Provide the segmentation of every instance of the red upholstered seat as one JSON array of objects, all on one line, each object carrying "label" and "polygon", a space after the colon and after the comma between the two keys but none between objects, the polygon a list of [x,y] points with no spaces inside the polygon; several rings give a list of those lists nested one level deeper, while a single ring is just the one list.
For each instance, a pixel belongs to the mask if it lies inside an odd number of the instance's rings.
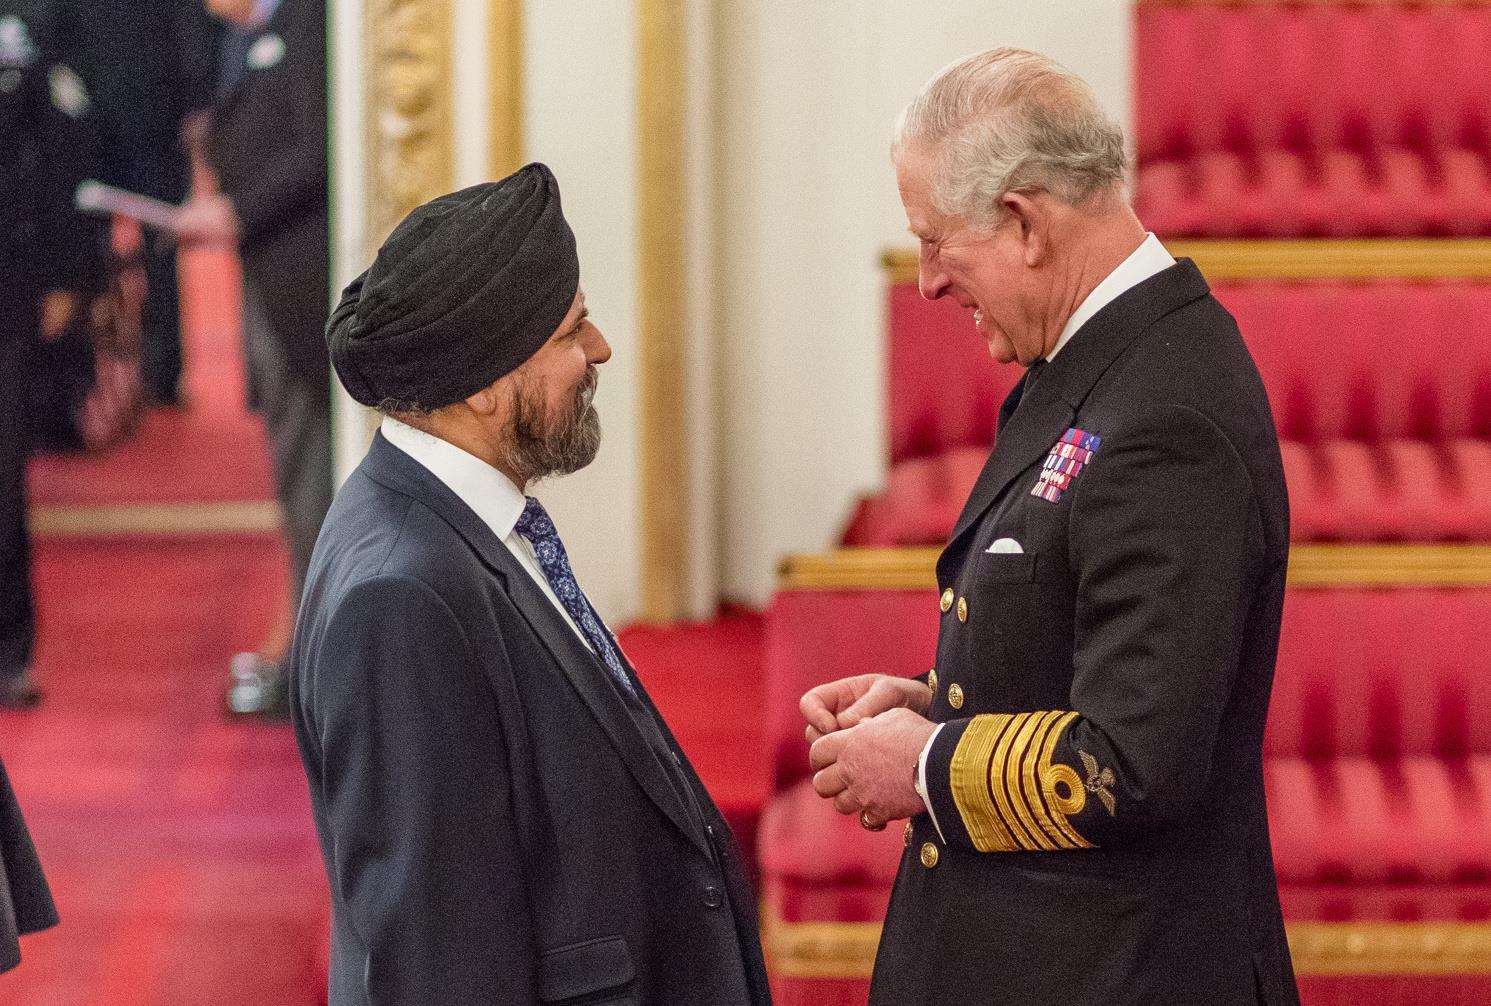
[{"label": "red upholstered seat", "polygon": [[[1264,746],[1264,776],[1275,861],[1286,922],[1491,921],[1491,688],[1491,650],[1482,641],[1491,617],[1491,589],[1403,589],[1291,591],[1286,602],[1277,671]],[[778,772],[782,787],[766,808],[760,832],[763,900],[772,923],[875,922],[882,919],[903,845],[897,826],[872,834],[816,796],[798,768]],[[812,684],[873,666],[910,674],[930,658],[938,619],[933,590],[919,591],[787,591],[778,596],[767,666],[771,702],[790,706],[777,724],[779,756],[791,760],[804,749],[795,697]],[[865,983],[777,977],[784,1003],[862,1003]],[[1486,976],[1463,976],[1453,988],[1465,1003],[1486,1001]],[[1392,985],[1410,1002],[1420,1002],[1439,985],[1416,976]],[[1341,994],[1321,1001],[1353,1002],[1349,981],[1308,978],[1309,989]],[[810,926],[808,941],[836,938]],[[846,646],[847,663],[834,658],[839,645]],[[768,944],[787,930],[768,928]]]},{"label": "red upholstered seat", "polygon": [[1482,641],[1491,610],[1491,589],[1295,591],[1289,594],[1265,745],[1265,778],[1277,871],[1290,917],[1313,919],[1491,919],[1491,688],[1491,652]]},{"label": "red upholstered seat", "polygon": [[904,844],[902,828],[894,827],[871,833],[862,828],[855,817],[839,814],[812,790],[810,781],[804,780],[777,796],[768,806],[761,823],[760,862],[771,905],[786,920],[882,921]]},{"label": "red upholstered seat", "polygon": [[[1291,498],[1293,538],[1298,541],[1491,540],[1491,284],[1459,281],[1430,283],[1386,282],[1217,283],[1213,291],[1235,315],[1264,378],[1279,429]],[[891,465],[884,490],[860,504],[844,535],[844,544],[859,546],[936,545],[946,540],[987,453],[999,404],[1019,369],[994,366],[971,331],[965,310],[921,300],[913,284],[891,288]]]},{"label": "red upholstered seat", "polygon": [[1136,15],[1136,110],[1140,170],[1136,202],[1142,218],[1161,234],[1212,236],[1271,236],[1462,235],[1491,233],[1491,189],[1485,170],[1491,150],[1491,120],[1483,84],[1491,75],[1491,11],[1481,5],[1342,5],[1267,3],[1229,6],[1139,4]]},{"label": "red upholstered seat", "polygon": [[[767,749],[774,766],[774,789],[780,791],[809,774],[803,722],[798,707],[800,696],[813,686],[838,677],[874,672],[914,676],[930,670],[937,632],[936,599],[927,600],[927,591],[867,590],[790,590],[778,592],[768,613],[766,648]],[[887,639],[886,628],[894,626],[894,639]]]},{"label": "red upholstered seat", "polygon": [[954,448],[972,446],[985,448],[992,441],[999,405],[1019,376],[1017,368],[997,366],[988,353],[987,345],[974,329],[970,312],[947,298],[930,302],[923,299],[914,283],[892,285],[889,291],[888,320],[889,425],[890,457],[893,464],[913,458],[934,456]]}]

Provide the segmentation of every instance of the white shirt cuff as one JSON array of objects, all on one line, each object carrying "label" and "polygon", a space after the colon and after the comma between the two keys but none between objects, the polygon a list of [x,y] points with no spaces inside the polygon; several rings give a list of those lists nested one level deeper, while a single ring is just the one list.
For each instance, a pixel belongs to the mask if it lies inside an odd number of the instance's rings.
[{"label": "white shirt cuff", "polygon": [[946,842],[929,799],[926,778],[928,756],[933,744],[945,724],[938,724],[920,753],[917,770],[915,788],[919,796],[921,797],[939,838],[945,846]]}]

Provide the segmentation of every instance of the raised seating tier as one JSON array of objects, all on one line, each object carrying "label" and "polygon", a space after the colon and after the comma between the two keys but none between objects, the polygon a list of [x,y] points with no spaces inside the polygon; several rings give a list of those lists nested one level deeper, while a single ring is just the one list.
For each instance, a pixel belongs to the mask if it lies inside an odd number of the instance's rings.
[{"label": "raised seating tier", "polygon": [[1485,81],[1491,78],[1491,6],[1475,3],[1302,3],[1186,4],[1141,1],[1136,10],[1136,104],[1139,171],[1136,205],[1147,225],[1163,235],[1284,237],[1398,235],[1453,236],[1491,234],[1491,113],[1486,102]]},{"label": "raised seating tier", "polygon": [[[1439,576],[1419,558],[1403,565],[1401,579],[1425,584],[1390,588],[1354,586],[1348,571],[1332,589],[1320,589],[1330,577],[1297,576],[1287,599],[1272,706],[1265,742],[1265,777],[1277,870],[1299,969],[1305,976],[1349,972],[1464,973],[1456,980],[1467,994],[1491,996],[1491,696],[1481,684],[1491,678],[1491,651],[1479,643],[1491,615],[1491,550],[1467,566],[1462,550],[1440,548]],[[848,978],[860,997],[902,846],[899,829],[869,834],[811,792],[795,698],[816,682],[871,670],[920,674],[933,649],[938,618],[934,588],[914,586],[918,575],[931,582],[932,551],[920,551],[897,563],[891,554],[846,554],[791,569],[772,609],[767,671],[778,788],[762,819],[760,854],[769,943],[788,1002],[825,994],[834,1003]],[[1319,570],[1363,568],[1347,552],[1334,564],[1325,546],[1302,549],[1302,566]],[[836,585],[835,563],[870,585],[857,589]],[[1383,546],[1382,563],[1409,551]],[[872,559],[887,571],[871,575]]]},{"label": "raised seating tier", "polygon": [[[1364,281],[1332,279],[1298,281],[1216,281],[1213,291],[1235,316],[1265,381],[1280,433],[1291,497],[1293,538],[1297,541],[1491,541],[1491,318],[1491,282],[1483,279]],[[994,365],[964,310],[948,301],[922,301],[913,283],[897,282],[889,288],[891,467],[884,491],[860,503],[844,536],[845,545],[868,547],[937,544],[946,539],[992,442],[998,406],[1020,369]]]}]

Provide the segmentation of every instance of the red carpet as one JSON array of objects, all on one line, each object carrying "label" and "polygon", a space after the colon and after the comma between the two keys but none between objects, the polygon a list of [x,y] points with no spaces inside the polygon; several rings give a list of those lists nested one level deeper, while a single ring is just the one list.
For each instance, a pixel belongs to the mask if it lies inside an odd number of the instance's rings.
[{"label": "red carpet", "polygon": [[283,589],[284,559],[267,540],[221,539],[212,541],[120,544],[46,543],[38,551],[38,587],[44,634],[38,664],[50,695],[37,713],[0,715],[0,746],[58,901],[62,926],[23,940],[23,966],[0,979],[0,1002],[22,1006],[191,1006],[208,1003],[278,1006],[319,1000],[325,887],[298,758],[288,730],[223,723],[217,712],[228,656],[253,644],[272,616],[265,599]]},{"label": "red carpet", "polygon": [[234,255],[205,248],[181,255],[186,411],[152,410],[131,439],[99,457],[53,456],[38,458],[32,466],[32,501],[34,506],[75,506],[138,503],[214,502],[272,498],[272,483],[262,425],[246,408],[240,340],[240,271]]}]

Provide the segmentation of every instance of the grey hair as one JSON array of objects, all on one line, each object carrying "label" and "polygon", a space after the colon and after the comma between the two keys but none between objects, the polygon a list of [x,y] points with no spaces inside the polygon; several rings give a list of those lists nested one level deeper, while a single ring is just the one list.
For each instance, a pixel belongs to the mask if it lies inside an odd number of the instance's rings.
[{"label": "grey hair", "polygon": [[968,56],[938,72],[897,118],[893,156],[913,144],[926,148],[934,158],[929,194],[939,213],[962,216],[978,229],[991,229],[1002,220],[1001,198],[1010,191],[1041,189],[1074,206],[1122,185],[1128,163],[1122,129],[1103,112],[1089,86],[1048,57],[1022,49],[998,48]]}]

